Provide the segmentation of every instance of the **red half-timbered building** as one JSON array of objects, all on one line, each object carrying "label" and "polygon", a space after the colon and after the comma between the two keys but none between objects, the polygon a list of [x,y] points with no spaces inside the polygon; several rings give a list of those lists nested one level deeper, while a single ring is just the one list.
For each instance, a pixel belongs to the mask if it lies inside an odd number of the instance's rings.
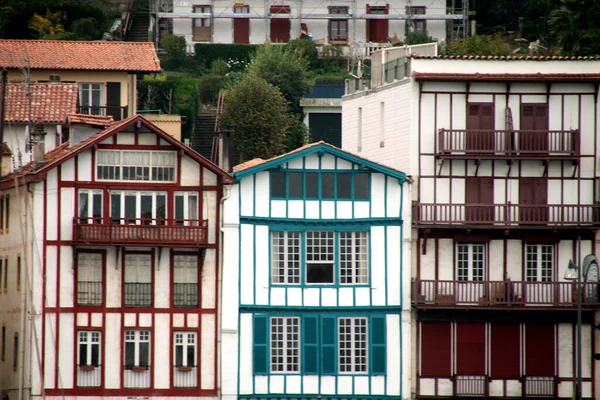
[{"label": "red half-timbered building", "polygon": [[[413,286],[411,292],[414,314],[411,331],[413,338],[413,383],[417,398],[491,397],[496,398],[573,398],[577,374],[577,294],[582,295],[582,398],[597,397],[597,332],[594,328],[600,306],[597,275],[582,266],[584,256],[598,254],[597,231],[600,226],[598,171],[598,93],[600,81],[600,57],[580,59],[555,57],[428,57],[416,55],[411,58],[406,79],[377,89],[377,93],[355,94],[344,100],[343,148],[352,150],[355,146],[366,156],[402,168],[417,181],[412,194]],[[564,277],[571,259],[582,267],[584,279],[580,290]]]},{"label": "red half-timbered building", "polygon": [[10,398],[17,398],[17,388],[22,387],[28,397],[45,396],[67,398],[108,396],[119,398],[159,396],[163,398],[174,396],[214,397],[217,393],[218,296],[220,232],[219,217],[224,185],[232,179],[222,170],[140,116],[133,116],[101,130],[84,129],[71,131],[71,141],[56,148],[14,174],[6,175],[0,180],[1,208],[0,252],[2,312],[1,346],[2,386]]}]

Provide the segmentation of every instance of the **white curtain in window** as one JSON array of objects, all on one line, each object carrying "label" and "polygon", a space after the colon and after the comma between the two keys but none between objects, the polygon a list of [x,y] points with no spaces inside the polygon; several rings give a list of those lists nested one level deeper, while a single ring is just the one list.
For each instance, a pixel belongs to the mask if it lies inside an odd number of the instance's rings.
[{"label": "white curtain in window", "polygon": [[120,156],[121,156],[120,152],[116,151],[99,151],[96,153],[97,159],[97,163],[101,165],[120,165]]},{"label": "white curtain in window", "polygon": [[198,283],[198,256],[194,255],[174,255],[174,283]]},{"label": "white curtain in window", "polygon": [[151,283],[151,258],[150,254],[126,254],[125,259],[125,283]]},{"label": "white curtain in window", "polygon": [[149,152],[129,151],[123,151],[123,165],[148,166],[150,161],[149,156]]},{"label": "white curtain in window", "polygon": [[102,258],[101,254],[97,253],[78,253],[77,258],[77,277],[78,281],[83,282],[102,282]]},{"label": "white curtain in window", "polygon": [[176,156],[174,152],[152,152],[152,162],[153,166],[167,166],[174,167],[176,163]]}]

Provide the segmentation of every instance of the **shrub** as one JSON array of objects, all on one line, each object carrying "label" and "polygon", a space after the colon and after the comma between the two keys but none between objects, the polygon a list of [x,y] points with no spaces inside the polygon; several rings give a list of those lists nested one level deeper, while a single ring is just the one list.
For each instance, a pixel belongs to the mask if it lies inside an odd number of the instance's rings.
[{"label": "shrub", "polygon": [[195,44],[195,58],[199,64],[205,65],[208,68],[210,68],[214,60],[218,59],[243,61],[248,63],[252,55],[256,51],[257,45],[241,44]]},{"label": "shrub", "polygon": [[322,67],[322,63],[319,58],[318,53],[315,42],[310,40],[302,39],[298,39],[289,41],[287,46],[291,51],[301,53],[307,61],[310,69],[317,69]]},{"label": "shrub", "polygon": [[199,100],[201,104],[216,104],[218,99],[218,95],[219,91],[225,87],[230,80],[230,78],[222,75],[209,74],[204,76],[200,78],[198,83],[199,95]]}]

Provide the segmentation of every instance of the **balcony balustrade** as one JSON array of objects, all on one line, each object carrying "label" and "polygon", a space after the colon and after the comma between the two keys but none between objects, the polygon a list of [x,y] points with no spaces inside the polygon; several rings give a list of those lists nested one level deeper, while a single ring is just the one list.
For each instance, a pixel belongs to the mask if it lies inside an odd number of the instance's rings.
[{"label": "balcony balustrade", "polygon": [[150,366],[132,366],[126,365],[123,374],[123,380],[125,388],[150,388],[150,381],[151,373]]},{"label": "balcony balustrade", "polygon": [[437,158],[474,159],[545,159],[578,160],[580,153],[580,133],[578,129],[570,130],[550,130],[546,131],[530,130],[478,130],[456,129],[439,129]]},{"label": "balcony balustrade", "polygon": [[77,372],[77,387],[100,387],[101,383],[102,369],[100,365],[96,366],[90,365],[79,365]]},{"label": "balcony balustrade", "polygon": [[98,306],[102,304],[102,282],[78,281],[77,284],[77,305],[85,305]]},{"label": "balcony balustrade", "polygon": [[174,283],[173,293],[173,297],[174,307],[198,307],[198,283]]},{"label": "balcony balustrade", "polygon": [[152,283],[134,283],[124,282],[124,307],[150,307],[152,304]]},{"label": "balcony balustrade", "polygon": [[77,112],[81,114],[95,115],[100,116],[112,116],[115,121],[119,121],[127,118],[128,114],[128,106],[77,106]]},{"label": "balcony balustrade", "polygon": [[196,366],[173,366],[173,386],[177,388],[193,388],[197,387],[198,375]]},{"label": "balcony balustrade", "polygon": [[[529,309],[551,308],[556,307],[563,309],[576,309],[577,293],[576,284],[572,282],[556,282],[504,281],[469,281],[447,280],[413,280],[412,295],[413,306],[417,308],[474,308]],[[598,297],[598,284],[583,282],[581,289],[583,309],[596,309],[600,307],[600,301]]]},{"label": "balcony balustrade", "polygon": [[180,247],[203,247],[207,245],[207,220],[171,219],[146,219],[138,218],[116,219],[111,218],[108,222],[104,220],[95,218],[74,218],[73,227],[73,241],[77,244],[98,245],[157,246]]},{"label": "balcony balustrade", "polygon": [[479,226],[504,228],[525,227],[546,227],[550,228],[565,227],[596,226],[600,225],[600,204],[594,204],[587,205],[575,204],[541,205],[507,204],[446,204],[442,203],[428,204],[413,202],[413,225],[425,227],[430,226],[447,227],[470,226]]},{"label": "balcony balustrade", "polygon": [[[557,387],[561,382],[561,379],[554,376],[524,376],[512,378],[504,378],[492,377],[489,375],[451,375],[453,376],[441,377],[419,376],[422,385],[426,385],[430,387],[434,385],[439,387],[444,386],[448,383],[452,383],[452,388],[450,392],[446,392],[442,395],[438,394],[440,397],[451,398],[463,397],[482,398],[498,398],[498,395],[493,395],[492,392],[497,391],[499,386],[508,385],[512,386],[514,398],[554,398],[557,391]],[[587,378],[583,380],[591,383],[591,379]],[[569,377],[562,382],[569,382]]]}]

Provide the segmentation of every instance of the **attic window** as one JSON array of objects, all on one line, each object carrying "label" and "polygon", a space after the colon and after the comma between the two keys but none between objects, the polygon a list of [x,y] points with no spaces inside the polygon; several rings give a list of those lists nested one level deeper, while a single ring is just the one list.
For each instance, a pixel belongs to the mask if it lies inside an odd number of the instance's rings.
[{"label": "attic window", "polygon": [[274,199],[337,200],[341,201],[348,200],[368,200],[370,196],[370,183],[369,174],[367,173],[354,170],[328,172],[294,170],[290,170],[286,172],[279,170],[271,172],[270,188],[271,198]]}]

